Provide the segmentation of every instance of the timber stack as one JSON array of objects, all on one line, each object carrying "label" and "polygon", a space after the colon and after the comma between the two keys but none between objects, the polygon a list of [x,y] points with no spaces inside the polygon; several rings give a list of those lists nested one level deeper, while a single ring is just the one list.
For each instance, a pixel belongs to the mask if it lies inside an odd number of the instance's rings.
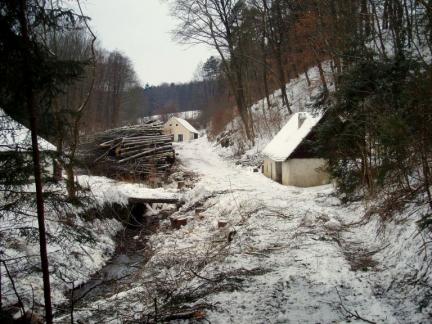
[{"label": "timber stack", "polygon": [[172,144],[172,135],[163,135],[163,124],[159,121],[148,121],[143,124],[123,127],[107,130],[103,132],[90,135],[85,138],[80,146],[80,152],[81,158],[84,163],[93,173],[105,175],[116,178],[135,177],[146,179],[152,177],[162,177],[166,176],[167,172],[175,161],[175,153]]}]

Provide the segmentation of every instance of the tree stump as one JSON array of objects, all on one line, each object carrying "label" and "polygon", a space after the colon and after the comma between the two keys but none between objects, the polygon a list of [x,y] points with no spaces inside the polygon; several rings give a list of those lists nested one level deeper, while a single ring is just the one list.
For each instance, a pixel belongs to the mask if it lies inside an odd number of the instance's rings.
[{"label": "tree stump", "polygon": [[219,220],[218,223],[218,228],[223,228],[227,226],[228,222],[225,220]]},{"label": "tree stump", "polygon": [[195,211],[195,215],[200,215],[203,211],[204,213],[204,208],[198,207],[200,208],[196,208]]},{"label": "tree stump", "polygon": [[170,218],[171,226],[175,229],[180,229],[182,225],[183,226],[187,225],[187,218]]},{"label": "tree stump", "polygon": [[204,214],[203,216],[204,208],[196,208],[195,211],[195,218],[198,219],[204,219]]},{"label": "tree stump", "polygon": [[185,184],[185,182],[183,181],[178,181],[177,184],[177,188],[180,189],[184,188]]}]

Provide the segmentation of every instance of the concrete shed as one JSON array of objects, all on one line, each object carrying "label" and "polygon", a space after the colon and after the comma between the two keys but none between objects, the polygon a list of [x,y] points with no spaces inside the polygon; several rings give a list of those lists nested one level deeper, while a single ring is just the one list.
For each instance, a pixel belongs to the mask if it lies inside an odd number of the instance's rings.
[{"label": "concrete shed", "polygon": [[173,135],[175,142],[179,142],[188,141],[195,139],[197,139],[199,134],[197,130],[187,121],[181,118],[177,117],[171,117],[164,125],[164,133],[167,134]]},{"label": "concrete shed", "polygon": [[331,181],[329,175],[325,170],[326,164],[326,160],[318,156],[312,149],[315,135],[314,128],[322,119],[323,115],[315,115],[305,112],[294,113],[287,123],[265,148],[262,153],[266,156],[264,161],[263,170],[264,175],[284,185],[288,185],[302,187],[309,187],[327,184]]}]

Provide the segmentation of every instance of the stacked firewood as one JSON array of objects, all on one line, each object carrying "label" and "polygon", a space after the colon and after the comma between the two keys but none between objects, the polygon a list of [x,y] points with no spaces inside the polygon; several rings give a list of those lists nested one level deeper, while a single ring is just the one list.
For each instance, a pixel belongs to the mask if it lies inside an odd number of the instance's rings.
[{"label": "stacked firewood", "polygon": [[112,129],[86,137],[80,147],[80,154],[86,166],[97,173],[113,177],[136,176],[144,178],[152,176],[164,176],[175,160],[175,155],[172,144],[172,135],[163,135],[163,124],[158,121],[149,121],[141,125],[125,126],[120,128]]}]

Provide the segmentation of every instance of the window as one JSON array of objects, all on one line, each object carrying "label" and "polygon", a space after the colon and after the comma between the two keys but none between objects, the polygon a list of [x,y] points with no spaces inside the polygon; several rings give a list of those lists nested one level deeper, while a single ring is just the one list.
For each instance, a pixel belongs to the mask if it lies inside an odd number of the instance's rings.
[{"label": "window", "polygon": [[198,133],[194,133],[194,139],[197,139],[198,137]]},{"label": "window", "polygon": [[178,124],[175,125],[178,126]]},{"label": "window", "polygon": [[183,134],[178,134],[178,142],[182,142],[183,140]]},{"label": "window", "polygon": [[172,125],[173,124],[169,124],[170,128]]}]

